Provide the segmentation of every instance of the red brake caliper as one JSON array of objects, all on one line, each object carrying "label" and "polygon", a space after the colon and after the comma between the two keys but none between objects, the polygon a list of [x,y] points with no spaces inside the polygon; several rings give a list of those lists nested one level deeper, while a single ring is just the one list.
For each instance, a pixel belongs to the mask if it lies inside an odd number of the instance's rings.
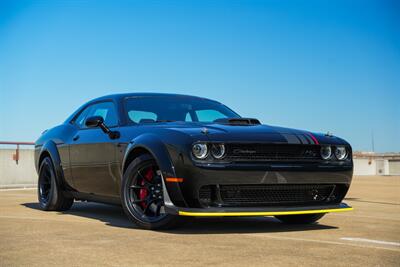
[{"label": "red brake caliper", "polygon": [[[154,175],[153,170],[151,167],[145,172],[144,177],[144,179],[148,180],[146,181],[151,181],[152,180]],[[148,193],[149,193],[147,189],[140,189],[139,194],[139,196],[140,200],[144,200],[148,195]],[[146,208],[146,204],[145,202],[141,202],[140,205],[144,208]],[[145,185],[145,181],[143,179],[141,182],[142,187],[143,186]]]}]

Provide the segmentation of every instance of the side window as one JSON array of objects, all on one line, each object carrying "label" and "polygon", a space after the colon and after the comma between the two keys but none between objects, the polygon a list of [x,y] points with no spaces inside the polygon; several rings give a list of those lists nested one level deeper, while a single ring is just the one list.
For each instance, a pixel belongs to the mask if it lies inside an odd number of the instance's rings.
[{"label": "side window", "polygon": [[84,128],[84,124],[85,122],[86,116],[90,108],[90,106],[86,108],[78,115],[78,117],[74,120],[74,124],[78,126],[80,128]]},{"label": "side window", "polygon": [[185,120],[185,122],[192,122],[193,120],[191,115],[188,111],[188,113],[186,113]]},{"label": "side window", "polygon": [[153,122],[157,121],[157,116],[155,113],[151,112],[136,110],[130,110],[128,113],[129,119],[133,122],[138,123]]},{"label": "side window", "polygon": [[101,102],[103,103],[94,104],[86,108],[75,120],[75,124],[80,128],[86,128],[85,123],[86,119],[89,117],[95,116],[99,116],[103,117],[104,121],[105,124],[109,127],[113,127],[118,125],[118,119],[115,107],[113,102]]},{"label": "side window", "polygon": [[103,117],[104,121],[105,124],[109,127],[117,126],[118,124],[118,119],[114,104],[113,102],[104,102],[96,104],[95,104],[91,106],[87,114],[86,118],[94,116],[99,116]]},{"label": "side window", "polygon": [[224,118],[228,117],[227,116],[216,110],[211,110],[211,109],[209,110],[197,110],[195,111],[198,118],[198,121],[203,122],[212,122],[218,119]]}]

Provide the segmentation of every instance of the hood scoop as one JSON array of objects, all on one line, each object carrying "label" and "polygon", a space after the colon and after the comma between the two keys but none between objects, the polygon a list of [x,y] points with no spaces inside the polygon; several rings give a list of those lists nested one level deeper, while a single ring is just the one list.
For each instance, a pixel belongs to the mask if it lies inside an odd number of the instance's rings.
[{"label": "hood scoop", "polygon": [[226,118],[222,119],[218,119],[214,121],[216,123],[228,125],[237,126],[246,126],[259,125],[261,124],[259,120],[258,119],[250,118]]}]

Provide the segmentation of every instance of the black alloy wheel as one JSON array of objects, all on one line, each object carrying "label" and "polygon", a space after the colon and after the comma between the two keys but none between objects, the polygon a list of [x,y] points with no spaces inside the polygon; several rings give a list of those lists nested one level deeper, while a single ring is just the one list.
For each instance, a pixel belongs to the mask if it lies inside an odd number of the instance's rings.
[{"label": "black alloy wheel", "polygon": [[57,180],[56,175],[52,161],[50,157],[45,157],[40,163],[38,183],[38,197],[39,205],[42,210],[51,211],[64,211],[69,209],[73,205],[74,199],[65,195],[59,184]]},{"label": "black alloy wheel", "polygon": [[166,215],[164,210],[165,210],[163,198],[163,191],[160,171],[158,170],[156,165],[152,162],[148,162],[148,163],[141,167],[137,172],[129,187],[130,191],[128,196],[130,204],[141,217],[145,218],[149,221],[157,221],[161,219]]},{"label": "black alloy wheel", "polygon": [[41,206],[47,206],[49,203],[52,184],[52,173],[51,166],[49,166],[49,162],[45,159],[40,169],[38,185],[38,194],[39,202]]},{"label": "black alloy wheel", "polygon": [[156,161],[149,155],[142,155],[135,159],[129,166],[125,172],[124,175],[121,191],[122,201],[124,209],[129,218],[142,228],[148,229],[169,228],[175,225],[178,220],[177,216],[168,214],[165,210],[163,185],[161,172],[158,167]]}]

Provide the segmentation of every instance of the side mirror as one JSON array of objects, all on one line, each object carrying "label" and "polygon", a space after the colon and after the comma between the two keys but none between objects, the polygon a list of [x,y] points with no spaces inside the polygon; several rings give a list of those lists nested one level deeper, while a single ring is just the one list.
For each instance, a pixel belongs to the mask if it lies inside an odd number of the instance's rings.
[{"label": "side mirror", "polygon": [[85,125],[89,128],[99,127],[102,124],[104,124],[104,120],[103,117],[99,116],[93,116],[88,118],[87,118],[85,122]]},{"label": "side mirror", "polygon": [[85,124],[88,128],[91,128],[100,127],[105,134],[110,135],[108,136],[112,139],[116,139],[120,137],[120,133],[117,131],[112,131],[104,124],[104,120],[103,117],[99,116],[93,116],[86,119]]}]

